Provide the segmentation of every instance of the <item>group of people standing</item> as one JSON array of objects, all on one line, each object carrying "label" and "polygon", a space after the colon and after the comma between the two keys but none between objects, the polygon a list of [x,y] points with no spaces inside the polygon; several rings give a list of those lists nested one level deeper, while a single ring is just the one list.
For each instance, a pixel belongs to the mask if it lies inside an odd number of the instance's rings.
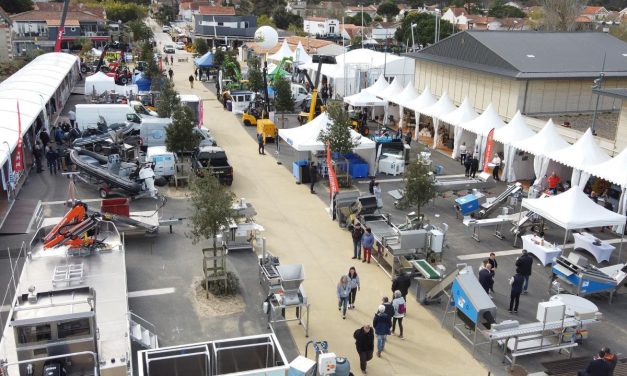
[{"label": "group of people standing", "polygon": [[67,141],[76,138],[76,135],[80,136],[80,132],[77,127],[74,114],[71,110],[68,115],[70,123],[64,122],[52,127],[50,135],[44,128],[39,135],[39,140],[36,140],[33,150],[33,155],[35,162],[36,172],[40,174],[43,170],[43,165],[42,163],[45,156],[48,169],[50,174],[57,174],[58,170],[69,171],[71,163],[67,146]]},{"label": "group of people standing", "polygon": [[459,148],[460,150],[460,160],[461,164],[465,167],[465,177],[470,177],[474,178],[479,169],[479,156],[478,152],[473,152],[467,149],[465,142],[462,142]]},{"label": "group of people standing", "polygon": [[[533,258],[524,248],[521,256],[516,259],[515,266],[515,273],[509,279],[509,283],[511,287],[510,292],[510,301],[508,313],[518,313],[520,298],[521,294],[527,294],[529,280],[532,270]],[[490,253],[489,258],[484,260],[482,265],[479,270],[479,274],[478,279],[480,284],[491,298],[494,291],[494,278],[498,265],[495,253]]]}]

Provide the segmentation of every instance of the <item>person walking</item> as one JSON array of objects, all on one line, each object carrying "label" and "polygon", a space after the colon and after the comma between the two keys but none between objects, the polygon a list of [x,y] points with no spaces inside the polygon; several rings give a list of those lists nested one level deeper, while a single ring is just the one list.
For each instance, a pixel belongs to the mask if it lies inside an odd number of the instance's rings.
[{"label": "person walking", "polygon": [[358,221],[353,227],[352,233],[352,237],[354,248],[354,255],[351,259],[361,259],[361,251],[362,237],[364,233],[364,231],[360,223]]},{"label": "person walking", "polygon": [[36,172],[41,174],[42,170],[42,165],[41,160],[43,156],[43,149],[40,140],[37,140],[33,151],[33,155],[35,160]]},{"label": "person walking", "polygon": [[360,362],[360,368],[363,374],[367,374],[366,367],[367,369],[367,362],[373,358],[374,346],[374,332],[369,324],[365,324],[365,325],[358,329],[354,332],[353,337],[355,340],[356,349],[358,353]]},{"label": "person walking", "polygon": [[309,168],[310,178],[310,193],[314,194],[315,192],[314,188],[317,181],[318,175],[318,170],[316,165],[314,161],[312,161]]},{"label": "person walking", "polygon": [[395,334],[396,325],[398,321],[398,324],[400,332],[399,337],[404,340],[403,330],[403,326],[402,322],[406,312],[406,301],[402,294],[402,292],[397,289],[394,293],[394,298],[392,304],[394,308],[394,312],[392,326],[392,334]]},{"label": "person walking", "polygon": [[479,282],[484,289],[487,294],[491,293],[490,292],[490,286],[491,288],[493,282],[491,270],[491,265],[487,262],[484,267],[479,271],[479,275],[478,278]]},{"label": "person walking", "polygon": [[170,81],[174,80],[173,79],[173,70],[170,68],[169,67],[168,74]]},{"label": "person walking", "polygon": [[370,263],[371,259],[372,251],[374,244],[374,237],[370,228],[368,226],[363,236],[362,237],[362,245],[364,253],[364,256],[362,262],[365,263],[365,262]]},{"label": "person walking", "polygon": [[478,155],[476,154],[472,156],[471,163],[470,176],[473,178],[475,178],[476,173],[478,172],[479,166],[479,162]]},{"label": "person walking", "polygon": [[370,195],[374,195],[374,186],[376,182],[376,180],[374,176],[372,176],[370,177],[369,188],[368,186]]},{"label": "person walking", "polygon": [[529,255],[527,249],[522,249],[522,255],[516,260],[515,265],[521,274],[524,278],[524,284],[522,290],[522,294],[527,294],[529,278],[532,273],[533,257]]},{"label": "person walking", "polygon": [[197,81],[199,78],[199,70],[197,67],[194,72],[194,74]]},{"label": "person walking", "polygon": [[392,304],[387,296],[382,297],[381,306],[382,304],[385,308],[385,312],[390,318],[393,317],[395,311],[394,308],[393,304]]},{"label": "person walking", "polygon": [[493,290],[494,284],[494,278],[495,274],[498,264],[495,253],[491,252],[487,261],[491,266],[492,281],[492,285],[490,288],[491,292],[494,293],[494,288]]},{"label": "person walking", "polygon": [[194,82],[194,76],[192,75],[190,75],[188,79],[190,83],[190,88],[192,88],[193,90]]},{"label": "person walking", "polygon": [[347,277],[348,277],[349,287],[350,285],[351,290],[349,295],[348,306],[349,309],[354,309],[355,307],[354,303],[356,298],[357,291],[360,290],[360,280],[355,268],[356,267],[350,267]]},{"label": "person walking", "polygon": [[378,182],[375,182],[374,185],[373,189],[373,193],[376,199],[377,204],[377,208],[379,209],[383,207],[382,199],[381,194],[381,190]]},{"label": "person walking", "polygon": [[524,276],[520,274],[520,270],[517,269],[516,274],[510,278],[509,282],[511,286],[510,299],[509,309],[508,312],[511,313],[518,313],[518,311],[520,296],[523,290]]},{"label": "person walking", "polygon": [[404,139],[406,144],[410,146],[411,146],[412,137],[411,132],[410,130],[407,130],[406,134]]},{"label": "person walking", "polygon": [[466,177],[470,177],[471,174],[472,160],[471,156],[463,154],[465,155],[464,159],[465,175]]},{"label": "person walking", "polygon": [[377,356],[381,358],[381,354],[384,350],[385,344],[387,337],[390,333],[392,324],[391,319],[385,312],[385,307],[382,305],[380,305],[373,319],[373,325],[377,339]]},{"label": "person walking", "polygon": [[57,170],[57,154],[53,148],[52,147],[48,147],[48,151],[46,153],[46,158],[50,174],[55,174],[56,176]]},{"label": "person walking", "polygon": [[492,161],[493,166],[494,164],[493,171],[493,177],[496,181],[500,181],[499,172],[500,170],[501,160],[498,154],[499,153],[495,153],[493,158]]},{"label": "person walking", "polygon": [[338,310],[342,312],[342,318],[345,319],[346,317],[346,313],[348,302],[349,297],[351,289],[347,275],[343,275],[340,280],[338,284],[336,289],[338,300]]},{"label": "person walking", "polygon": [[258,150],[258,154],[263,155],[265,155],[265,151],[264,140],[263,134],[259,133],[257,134]]},{"label": "person walking", "polygon": [[411,279],[408,274],[401,271],[397,271],[397,274],[393,280],[392,283],[391,289],[393,293],[397,291],[401,292],[403,298],[406,299],[407,294],[409,289],[411,285]]},{"label": "person walking", "polygon": [[50,141],[50,136],[45,128],[41,131],[39,137],[42,143],[43,148],[45,148],[48,144]]}]

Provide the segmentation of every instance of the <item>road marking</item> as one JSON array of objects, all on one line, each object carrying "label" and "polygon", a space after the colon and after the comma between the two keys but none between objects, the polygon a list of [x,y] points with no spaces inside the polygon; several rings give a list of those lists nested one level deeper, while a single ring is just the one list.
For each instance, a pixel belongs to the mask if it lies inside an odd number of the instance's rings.
[{"label": "road marking", "polygon": [[169,288],[153,289],[136,291],[128,293],[128,298],[133,298],[151,296],[162,295],[171,294],[175,292],[175,288],[171,287]]}]

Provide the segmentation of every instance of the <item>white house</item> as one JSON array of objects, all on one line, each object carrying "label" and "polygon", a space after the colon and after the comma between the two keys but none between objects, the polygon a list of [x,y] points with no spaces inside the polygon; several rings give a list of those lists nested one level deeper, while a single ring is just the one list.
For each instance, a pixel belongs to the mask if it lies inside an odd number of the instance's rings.
[{"label": "white house", "polygon": [[321,17],[306,17],[303,21],[303,28],[305,32],[312,36],[320,35],[324,36],[329,35],[333,36],[340,35],[340,21],[337,19],[332,19]]},{"label": "white house", "polygon": [[361,6],[347,6],[345,9],[345,16],[350,17],[352,17],[356,15],[361,15],[362,10],[364,14],[368,14],[371,18],[375,17],[377,13],[377,7],[373,5],[363,7]]},{"label": "white house", "polygon": [[298,0],[297,1],[293,1],[289,2],[288,3],[285,8],[286,12],[297,15],[303,17],[305,16],[307,8],[307,4],[306,1],[302,1]]},{"label": "white house", "polygon": [[398,23],[386,22],[375,22],[372,26],[371,35],[372,39],[379,41],[383,41],[394,38],[394,35],[399,25]]},{"label": "white house", "polygon": [[457,29],[463,30],[467,29],[469,20],[467,16],[467,12],[465,8],[460,8],[450,7],[442,16],[442,20],[445,20],[456,26]]}]

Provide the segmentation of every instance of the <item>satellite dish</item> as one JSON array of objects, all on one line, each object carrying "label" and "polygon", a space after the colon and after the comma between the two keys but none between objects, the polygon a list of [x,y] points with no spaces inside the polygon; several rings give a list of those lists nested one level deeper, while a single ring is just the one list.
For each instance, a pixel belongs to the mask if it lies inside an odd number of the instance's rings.
[{"label": "satellite dish", "polygon": [[273,28],[269,26],[262,26],[255,31],[254,37],[255,41],[261,48],[265,49],[269,49],[275,46],[278,42],[278,35],[277,31]]}]

